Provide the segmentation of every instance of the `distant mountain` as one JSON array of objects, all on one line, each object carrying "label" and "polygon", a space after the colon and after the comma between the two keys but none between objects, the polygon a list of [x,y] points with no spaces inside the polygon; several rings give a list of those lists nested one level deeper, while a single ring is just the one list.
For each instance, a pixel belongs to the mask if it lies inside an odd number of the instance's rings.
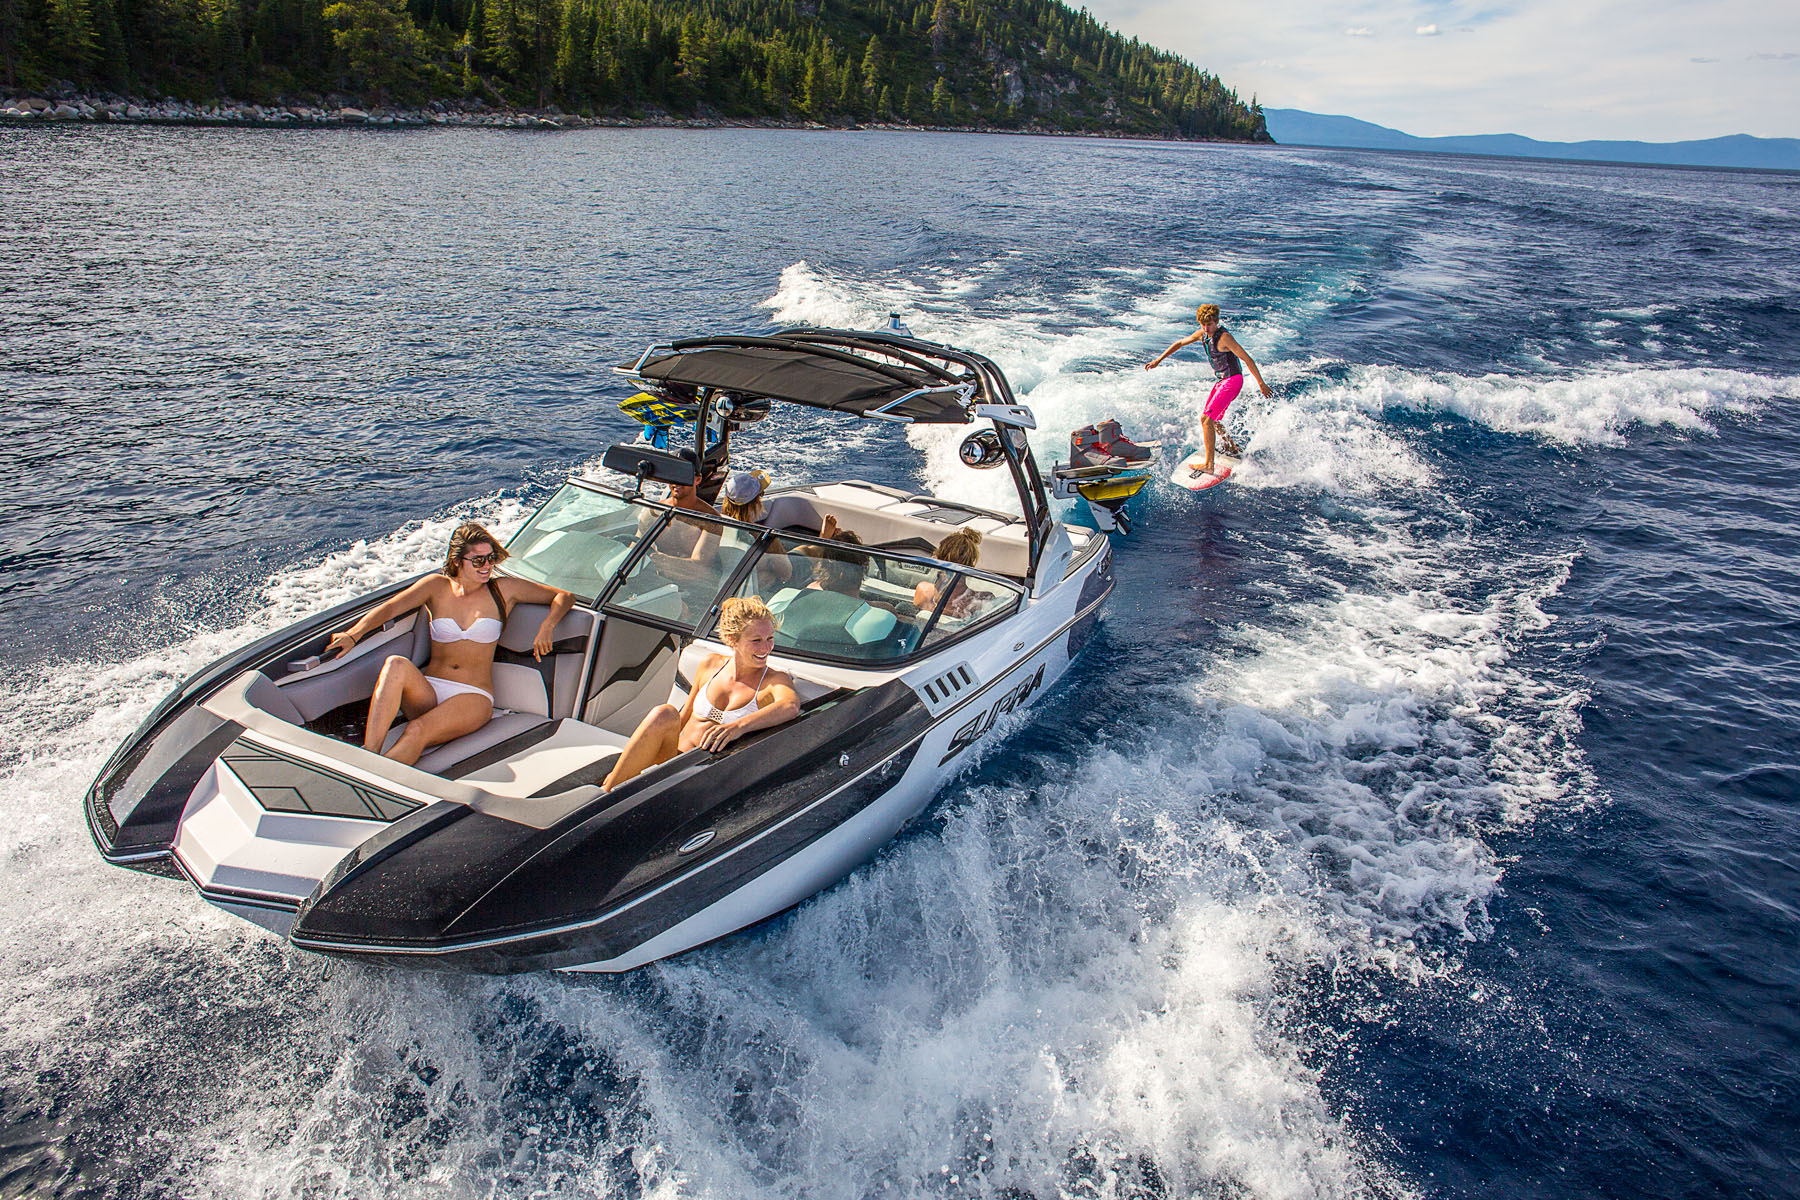
[{"label": "distant mountain", "polygon": [[1297,110],[1263,109],[1269,135],[1282,144],[1586,160],[1648,164],[1800,170],[1800,140],[1785,138],[1769,139],[1738,135],[1702,140],[1665,143],[1622,141],[1545,142],[1514,134],[1456,136],[1424,138],[1345,116],[1323,115]]}]

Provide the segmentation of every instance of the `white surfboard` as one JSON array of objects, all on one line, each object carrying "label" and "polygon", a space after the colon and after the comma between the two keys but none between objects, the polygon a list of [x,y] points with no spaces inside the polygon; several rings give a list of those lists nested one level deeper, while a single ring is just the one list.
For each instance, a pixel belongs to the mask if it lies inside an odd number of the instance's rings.
[{"label": "white surfboard", "polygon": [[1206,490],[1228,479],[1235,468],[1241,464],[1241,459],[1221,453],[1215,453],[1213,471],[1204,473],[1201,468],[1205,461],[1205,453],[1202,449],[1182,460],[1171,476],[1171,482],[1193,491]]}]

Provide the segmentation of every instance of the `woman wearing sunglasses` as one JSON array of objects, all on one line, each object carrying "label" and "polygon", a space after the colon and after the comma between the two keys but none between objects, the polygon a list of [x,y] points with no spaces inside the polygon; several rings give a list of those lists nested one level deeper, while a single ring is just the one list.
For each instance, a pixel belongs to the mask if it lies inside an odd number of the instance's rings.
[{"label": "woman wearing sunglasses", "polygon": [[494,568],[508,556],[505,549],[481,524],[463,523],[452,536],[442,572],[421,579],[332,637],[326,654],[346,653],[363,636],[402,614],[423,608],[430,612],[431,655],[423,671],[402,654],[387,657],[370,703],[363,747],[379,754],[397,714],[404,713],[408,722],[386,756],[406,764],[414,764],[426,750],[477,730],[490,720],[494,705],[492,674],[496,648],[510,609],[519,602],[545,604],[550,608],[536,634],[532,648],[537,659],[552,651],[554,630],[575,603],[571,593],[514,577],[493,578]]}]

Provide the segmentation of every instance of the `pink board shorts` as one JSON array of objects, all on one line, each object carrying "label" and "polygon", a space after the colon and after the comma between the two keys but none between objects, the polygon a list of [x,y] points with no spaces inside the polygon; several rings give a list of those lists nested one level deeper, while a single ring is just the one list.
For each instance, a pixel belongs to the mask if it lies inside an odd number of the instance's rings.
[{"label": "pink board shorts", "polygon": [[1214,384],[1203,409],[1203,415],[1206,419],[1218,421],[1222,419],[1229,405],[1237,396],[1242,388],[1243,374],[1234,374],[1220,379]]}]

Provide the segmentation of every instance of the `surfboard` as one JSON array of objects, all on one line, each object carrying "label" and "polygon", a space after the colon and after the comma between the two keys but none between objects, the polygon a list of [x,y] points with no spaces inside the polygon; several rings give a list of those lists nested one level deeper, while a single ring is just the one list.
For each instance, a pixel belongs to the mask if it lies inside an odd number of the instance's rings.
[{"label": "surfboard", "polygon": [[1205,454],[1202,449],[1186,457],[1176,468],[1171,477],[1171,482],[1193,491],[1207,490],[1228,479],[1236,467],[1241,464],[1241,459],[1220,453],[1214,454],[1214,471],[1205,473],[1200,471],[1200,467],[1205,461]]},{"label": "surfboard", "polygon": [[675,402],[650,393],[638,393],[620,404],[620,411],[648,426],[661,427],[690,423],[698,418],[698,404]]},{"label": "surfboard", "polygon": [[[692,425],[698,416],[699,409],[696,403],[672,400],[649,392],[641,392],[620,403],[620,411],[643,424],[637,441],[664,450],[669,449],[672,441],[692,441]],[[716,444],[718,437],[716,431],[709,431],[708,446]]]}]

